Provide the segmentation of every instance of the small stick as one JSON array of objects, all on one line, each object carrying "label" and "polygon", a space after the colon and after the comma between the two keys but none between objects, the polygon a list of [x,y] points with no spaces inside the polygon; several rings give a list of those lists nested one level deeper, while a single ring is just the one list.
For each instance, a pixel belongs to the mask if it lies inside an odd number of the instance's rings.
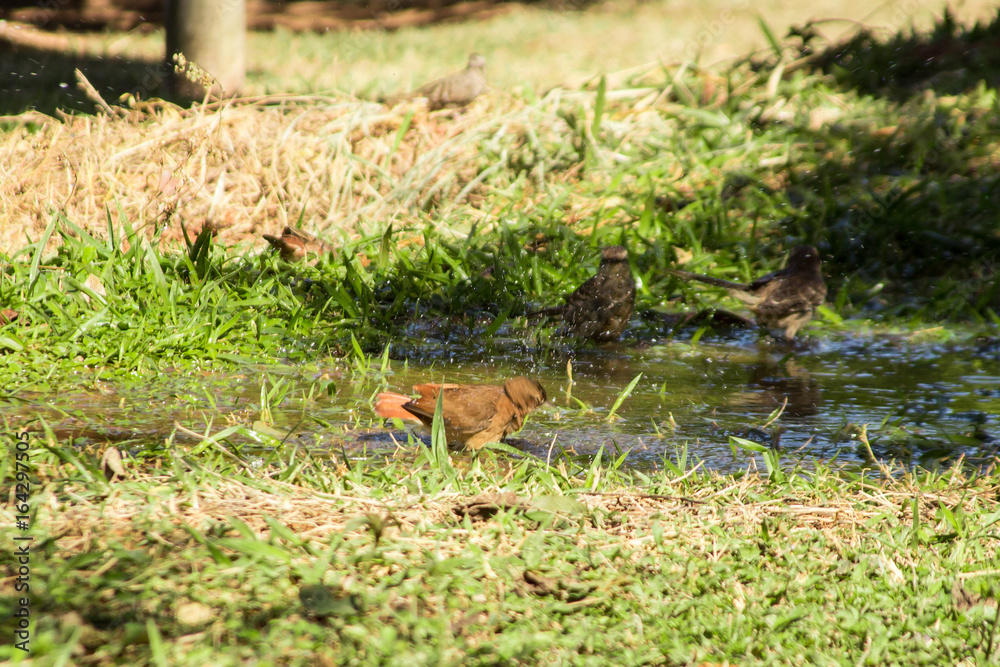
[{"label": "small stick", "polygon": [[75,76],[78,83],[78,87],[89,99],[97,104],[107,115],[116,117],[120,116],[107,103],[86,77],[79,69],[75,69]]}]

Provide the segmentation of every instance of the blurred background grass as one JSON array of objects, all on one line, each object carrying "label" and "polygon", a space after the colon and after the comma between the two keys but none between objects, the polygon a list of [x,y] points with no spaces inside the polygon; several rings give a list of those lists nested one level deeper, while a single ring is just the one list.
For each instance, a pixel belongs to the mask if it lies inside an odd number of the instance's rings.
[{"label": "blurred background grass", "polygon": [[[365,97],[408,90],[428,80],[461,68],[472,50],[487,56],[489,81],[501,91],[541,93],[555,85],[574,88],[605,73],[692,60],[703,66],[723,67],[769,44],[758,23],[763,20],[779,38],[792,28],[816,20],[812,28],[833,42],[850,35],[862,24],[884,37],[905,28],[928,29],[941,19],[945,3],[885,2],[876,7],[849,0],[821,0],[810,3],[783,1],[761,4],[738,0],[661,0],[654,2],[606,2],[575,11],[514,4],[500,6],[491,18],[388,31],[294,32],[284,29],[249,34],[247,95],[340,91]],[[58,42],[62,48],[46,50],[0,48],[0,114],[15,114],[29,107],[51,113],[54,108],[89,110],[93,107],[76,91],[73,69],[79,67],[109,100],[136,88],[145,90],[144,97],[163,93],[154,86],[164,48],[163,32],[145,27],[130,32],[62,33]],[[985,0],[971,0],[950,5],[961,23],[990,18],[996,5]]]}]

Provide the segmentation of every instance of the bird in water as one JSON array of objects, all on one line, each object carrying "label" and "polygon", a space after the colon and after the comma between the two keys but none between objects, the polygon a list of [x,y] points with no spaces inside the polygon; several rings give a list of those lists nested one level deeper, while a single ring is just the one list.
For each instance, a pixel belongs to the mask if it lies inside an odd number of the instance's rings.
[{"label": "bird in water", "polygon": [[582,339],[605,342],[618,340],[628,323],[635,308],[636,284],[632,276],[626,247],[618,245],[604,247],[601,252],[601,263],[597,273],[566,297],[566,304],[529,313],[528,318],[543,315],[557,315],[563,319],[565,332]]},{"label": "bird in water", "polygon": [[419,397],[414,399],[397,393],[379,393],[374,410],[381,417],[416,421],[428,428],[432,426],[438,394],[442,393],[442,416],[447,441],[451,445],[460,444],[471,450],[480,450],[487,442],[500,442],[509,434],[520,430],[527,414],[547,400],[546,392],[538,381],[521,376],[506,380],[503,386],[476,384],[467,385],[451,384],[420,384],[413,387]]},{"label": "bird in water", "polygon": [[671,269],[670,273],[685,280],[693,280],[714,286],[726,288],[730,295],[748,305],[759,326],[769,331],[779,331],[786,340],[793,339],[798,330],[811,319],[817,307],[823,303],[827,290],[821,271],[821,262],[818,250],[812,245],[797,245],[790,251],[785,268],[758,278],[748,284],[737,283],[709,276]]}]

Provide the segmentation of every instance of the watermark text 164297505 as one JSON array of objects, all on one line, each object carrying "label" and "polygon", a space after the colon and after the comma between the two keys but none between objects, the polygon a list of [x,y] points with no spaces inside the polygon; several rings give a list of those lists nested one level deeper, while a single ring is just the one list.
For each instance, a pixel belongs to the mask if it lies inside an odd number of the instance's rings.
[{"label": "watermark text 164297505", "polygon": [[15,502],[15,519],[16,527],[21,533],[14,538],[15,546],[12,560],[16,569],[14,588],[20,595],[16,600],[14,615],[14,646],[27,653],[30,645],[30,573],[31,553],[30,548],[33,537],[27,533],[31,526],[31,473],[28,432],[16,433],[16,440],[12,449],[14,454]]}]

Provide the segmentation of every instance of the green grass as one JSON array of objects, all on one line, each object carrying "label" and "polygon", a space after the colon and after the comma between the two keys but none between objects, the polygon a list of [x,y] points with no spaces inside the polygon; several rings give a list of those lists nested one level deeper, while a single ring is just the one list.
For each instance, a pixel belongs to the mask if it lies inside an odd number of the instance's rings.
[{"label": "green grass", "polygon": [[[655,475],[629,474],[599,460],[584,468],[560,459],[552,465],[488,453],[476,460],[436,461],[428,448],[371,465],[337,457],[324,461],[292,446],[279,447],[249,467],[235,464],[218,450],[181,447],[176,440],[154,456],[127,461],[129,479],[106,482],[90,449],[74,452],[41,433],[30,440],[37,485],[32,496],[32,664],[58,664],[68,655],[91,664],[433,664],[562,663],[585,664],[805,664],[988,664],[997,658],[996,597],[996,479],[909,473],[894,481],[826,469],[765,480],[752,473],[725,477],[686,468],[684,456]],[[5,507],[1,541],[11,549],[13,510]],[[20,656],[7,642],[0,650],[6,660]],[[11,594],[0,596],[5,615],[14,607]]]},{"label": "green grass", "polygon": [[[792,39],[729,69],[656,68],[594,80],[593,88],[491,99],[455,121],[386,115],[369,127],[361,104],[335,97],[178,114],[166,108],[116,123],[96,118],[67,129],[51,123],[9,129],[5,151],[30,142],[64,148],[81,176],[71,189],[42,161],[30,173],[49,174],[38,190],[18,189],[23,169],[0,182],[3,206],[43,220],[42,231],[1,259],[0,304],[19,316],[0,330],[0,379],[6,403],[23,407],[3,431],[29,430],[31,468],[33,664],[563,664],[995,664],[998,659],[996,479],[991,469],[905,472],[877,459],[916,440],[903,396],[867,466],[817,463],[808,473],[770,449],[761,453],[769,474],[697,472],[683,451],[645,472],[623,470],[627,451],[578,458],[559,448],[550,465],[500,449],[475,460],[412,444],[387,457],[305,445],[271,423],[274,409],[301,390],[304,420],[311,397],[344,391],[355,407],[335,427],[364,425],[371,395],[385,385],[389,358],[421,361],[421,342],[478,340],[484,350],[553,357],[564,345],[551,326],[531,327],[518,317],[532,307],[553,305],[593,272],[601,245],[624,243],[639,281],[639,308],[667,310],[725,303],[719,295],[679,285],[666,271],[676,265],[742,280],[779,267],[789,245],[818,243],[831,288],[827,309],[807,330],[816,338],[882,334],[946,343],[979,337],[984,355],[994,353],[998,310],[996,209],[998,125],[993,63],[941,79],[909,65],[883,96],[860,72],[886,57],[872,42],[915,51],[995,34],[1000,22],[966,32],[945,23],[933,36],[866,37],[826,52]],[[195,232],[211,212],[271,231],[282,215],[328,234],[338,248],[312,265],[288,265],[248,247]],[[96,440],[50,423],[101,422],[100,405],[138,405],[148,395],[146,411],[175,410],[150,432],[134,433],[120,415]],[[183,185],[209,171],[229,174],[230,191],[205,176],[212,197],[151,194],[148,166],[170,164]],[[157,146],[131,160],[111,160],[166,125],[193,133],[202,121],[220,121],[219,130]],[[113,441],[129,451],[127,479],[107,482],[97,462]],[[49,419],[47,401],[77,392],[82,406]],[[232,195],[232,183],[270,183],[257,201]],[[6,505],[0,542],[12,554],[15,510]],[[222,382],[238,386],[258,370],[265,379],[230,401]],[[8,497],[16,475],[8,456],[0,464]],[[628,408],[631,373],[614,392]],[[0,597],[6,619],[16,602],[7,589]],[[0,658],[23,658],[6,642]],[[93,201],[109,202],[95,223]],[[679,343],[697,351],[699,333]],[[929,394],[918,410],[939,410]],[[332,232],[343,208],[351,221]]]},{"label": "green grass", "polygon": [[[432,335],[460,331],[529,337],[544,350],[553,329],[530,325],[518,317],[535,305],[554,305],[593,272],[600,246],[626,243],[640,284],[639,308],[678,309],[667,300],[681,291],[694,305],[719,302],[720,295],[679,285],[667,273],[679,251],[692,253],[691,268],[743,280],[781,266],[784,248],[794,239],[813,240],[824,234],[806,211],[790,212],[778,192],[765,199],[760,190],[748,186],[727,197],[708,197],[672,216],[655,201],[657,189],[648,173],[657,158],[651,156],[640,175],[618,173],[618,182],[633,181],[631,195],[612,185],[584,184],[591,202],[617,196],[618,204],[589,212],[582,221],[570,225],[557,201],[550,204],[548,215],[528,215],[512,207],[525,183],[516,179],[515,191],[495,195],[507,208],[497,217],[503,223],[458,235],[439,222],[425,227],[362,237],[313,265],[288,266],[269,254],[255,255],[221,246],[205,236],[190,240],[187,252],[170,252],[132,232],[127,217],[109,214],[107,239],[93,236],[63,216],[54,216],[42,239],[13,256],[3,269],[2,301],[21,318],[0,330],[0,345],[9,361],[0,370],[6,391],[50,391],[64,382],[90,383],[92,374],[107,378],[168,368],[220,368],[278,362],[303,363],[320,354],[380,354],[391,341],[405,345],[415,325]],[[972,331],[989,331],[998,294],[988,261],[993,252],[985,211],[951,219],[966,229],[952,234],[979,234],[981,242],[944,262],[941,250],[932,255],[917,246],[921,229],[941,228],[925,214],[854,226],[850,242],[838,246],[841,226],[825,233],[831,251],[826,262],[832,302],[810,330],[815,332],[863,330],[880,321],[887,332],[900,325],[909,330],[942,323],[979,323]],[[739,200],[750,213],[720,225],[727,210]],[[910,226],[907,247],[889,245],[904,224]],[[947,326],[936,333],[941,340],[968,335]],[[42,250],[49,236],[62,241],[55,253]],[[778,222],[772,216],[779,208],[793,214]],[[858,262],[849,274],[842,268],[854,258]],[[903,252],[909,263],[889,262]],[[707,185],[724,193],[726,184]],[[852,248],[872,250],[855,256]],[[834,202],[815,201],[817,209]]]}]

